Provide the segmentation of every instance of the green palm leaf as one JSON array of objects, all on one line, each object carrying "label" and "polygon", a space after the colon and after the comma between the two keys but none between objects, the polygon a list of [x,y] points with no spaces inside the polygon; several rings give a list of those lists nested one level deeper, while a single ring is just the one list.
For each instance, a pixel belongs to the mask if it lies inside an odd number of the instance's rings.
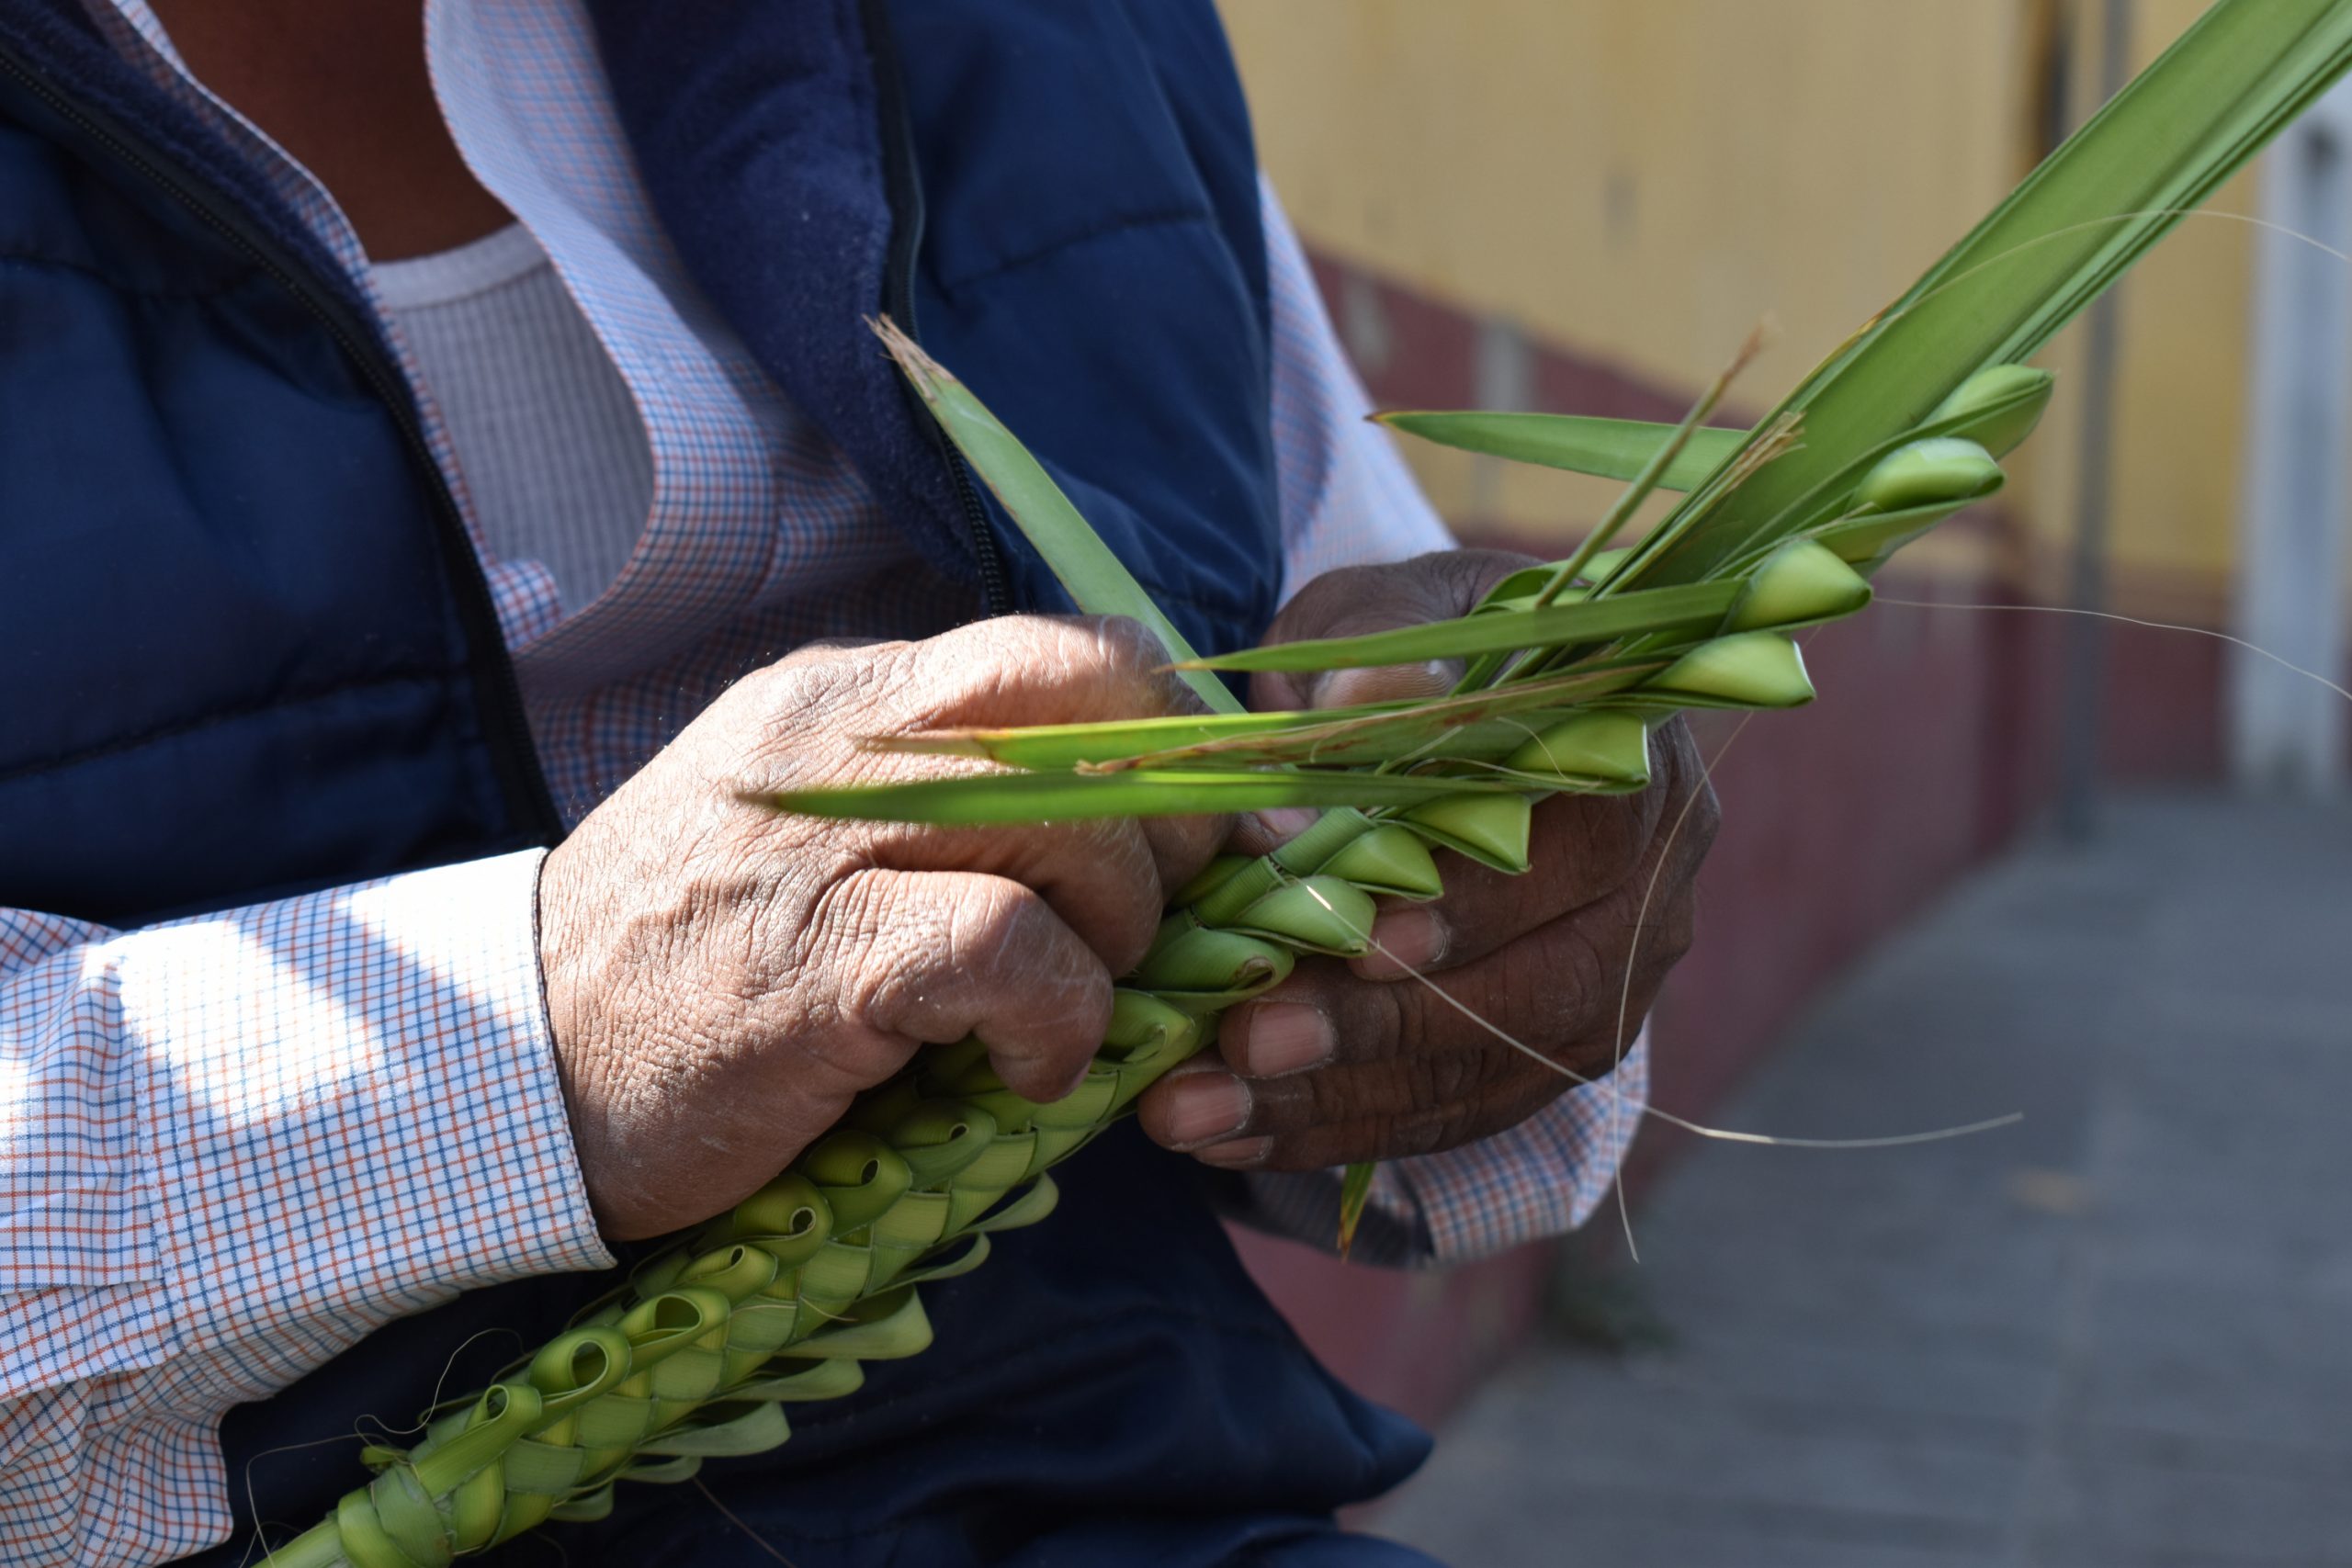
[{"label": "green palm leaf", "polygon": [[1420,662],[1486,653],[1604,642],[1639,634],[1712,631],[1739,601],[1745,584],[1725,580],[1630,593],[1611,598],[1521,610],[1487,611],[1455,619],[1346,637],[1280,643],[1190,661],[1179,668],[1238,671],[1312,671]]},{"label": "green palm leaf", "polygon": [[1262,764],[1361,765],[1413,760],[1441,747],[1446,756],[1482,759],[1507,752],[1563,709],[1623,692],[1673,661],[1663,656],[1636,660],[1591,661],[1573,672],[1428,702],[1392,702],[1319,710],[1272,711],[1235,716],[1189,716],[1000,729],[973,729],[869,739],[864,744],[883,750],[982,758],[1025,770],[1097,771],[1138,764],[1154,767],[1198,765],[1227,769]]},{"label": "green palm leaf", "polygon": [[[1080,608],[1091,614],[1126,615],[1149,628],[1175,661],[1194,657],[1187,642],[1032,455],[962,382],[943,367],[891,321],[876,321],[876,330],[939,424],[1049,566]],[[1244,706],[1222,682],[1188,666],[1180,670],[1183,680],[1212,711],[1238,714]]]},{"label": "green palm leaf", "polygon": [[1662,525],[1622,580],[1654,585],[1696,581],[1761,544],[1815,524],[1871,462],[1922,425],[1943,400],[1982,367],[2024,361],[2352,65],[2352,6],[2342,0],[2222,0],[2041,165],[1905,294],[1813,374],[1775,412],[1803,415],[1804,447],[1727,483],[1728,468],[1693,494]]},{"label": "green palm leaf", "polygon": [[1100,774],[1011,773],[916,780],[901,783],[780,793],[766,798],[778,809],[834,818],[953,825],[1000,824],[1111,818],[1205,815],[1288,807],[1407,807],[1469,794],[1512,795],[1510,786],[1421,774],[1291,771],[1235,772],[1140,770]]},{"label": "green palm leaf", "polygon": [[[1395,411],[1374,414],[1376,422],[1437,445],[1606,479],[1631,481],[1673,440],[1675,425],[1595,417],[1515,412]],[[1681,452],[1673,457],[1655,482],[1658,489],[1680,491],[1693,490],[1733,456],[1749,438],[1747,431],[1703,427],[1691,432]]]}]

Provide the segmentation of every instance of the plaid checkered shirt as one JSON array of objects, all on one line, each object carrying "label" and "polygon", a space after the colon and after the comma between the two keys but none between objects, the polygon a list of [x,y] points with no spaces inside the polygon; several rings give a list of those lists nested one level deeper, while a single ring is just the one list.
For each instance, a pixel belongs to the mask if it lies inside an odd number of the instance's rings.
[{"label": "plaid checkered shirt", "polygon": [[[537,851],[429,870],[133,931],[0,908],[0,1562],[108,1564],[163,1560],[220,1540],[230,1525],[216,1425],[230,1405],[267,1395],[394,1317],[511,1278],[609,1265],[582,1190],[540,1003],[531,909]],[[481,554],[559,805],[574,821],[664,746],[728,682],[814,637],[930,635],[977,613],[973,596],[917,559],[833,449],[802,425],[684,276],[638,185],[577,0],[494,6],[432,0],[427,48],[442,110],[473,171],[544,246],[641,410],[655,465],[654,503],[633,556],[604,595],[567,615],[544,565]],[[1272,403],[1287,586],[1333,568],[1446,547],[1452,541],[1375,426],[1281,210],[1266,199],[1274,333]],[[1459,1261],[1574,1227],[1609,1189],[1647,1081],[1640,1047],[1608,1089],[1577,1089],[1520,1127],[1475,1145],[1387,1166],[1374,1202],[1422,1261]],[[251,158],[374,299],[368,259],[334,200],[296,162],[191,78],[143,0],[90,0],[116,44]],[[1331,1212],[1329,1177],[1253,1177],[1259,1223],[1301,1230]],[[412,360],[408,366],[441,468],[469,506],[446,428]]]}]

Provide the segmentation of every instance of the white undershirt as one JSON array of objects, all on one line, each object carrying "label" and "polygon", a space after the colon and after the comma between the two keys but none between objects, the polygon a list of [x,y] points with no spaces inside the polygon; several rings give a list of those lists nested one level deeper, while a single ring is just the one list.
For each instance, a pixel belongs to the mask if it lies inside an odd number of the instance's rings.
[{"label": "white undershirt", "polygon": [[549,570],[568,615],[587,605],[616,580],[645,526],[652,501],[653,469],[647,432],[627,386],[537,241],[518,223],[461,247],[416,258],[372,264],[379,295],[401,329],[443,418],[485,543],[501,560],[538,560]]}]

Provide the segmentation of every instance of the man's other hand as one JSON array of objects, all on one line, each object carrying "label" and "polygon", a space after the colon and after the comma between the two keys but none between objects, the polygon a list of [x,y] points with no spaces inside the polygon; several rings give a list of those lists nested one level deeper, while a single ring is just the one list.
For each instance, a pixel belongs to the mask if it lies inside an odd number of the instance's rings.
[{"label": "man's other hand", "polygon": [[859,738],[942,728],[1078,722],[1178,711],[1188,700],[1164,673],[1159,646],[1131,622],[1021,617],[988,621],[922,643],[808,648],[738,683],[549,854],[540,879],[541,958],[550,1022],[587,1191],[605,1232],[619,1239],[665,1233],[722,1211],[760,1187],[839,1120],[855,1094],[891,1077],[922,1044],[979,1037],[1010,1089],[1040,1100],[1069,1091],[1100,1045],[1112,1009],[1112,979],[1142,958],[1170,890],[1204,866],[1230,826],[1223,819],[1084,822],[1026,828],[955,829],[819,820],[779,813],[759,799],[773,791],[936,774],[977,764],[862,750]]},{"label": "man's other hand", "polygon": [[[1283,986],[1224,1016],[1217,1053],[1177,1070],[1143,1097],[1142,1122],[1155,1139],[1224,1168],[1303,1169],[1440,1151],[1501,1131],[1532,1114],[1575,1081],[1505,1044],[1481,1020],[1588,1079],[1605,1076],[1640,1026],[1665,976],[1690,942],[1694,874],[1717,829],[1718,809],[1685,728],[1679,721],[1652,735],[1654,783],[1638,795],[1555,795],[1533,813],[1530,872],[1514,878],[1442,852],[1445,896],[1424,906],[1390,902],[1372,932],[1381,950],[1351,961],[1306,957]],[[1500,552],[1459,550],[1391,565],[1336,570],[1306,586],[1274,623],[1268,642],[1353,635],[1466,614],[1492,583],[1531,561]],[[1251,698],[1258,708],[1335,707],[1379,699],[1442,695],[1461,671],[1432,665],[1256,678]],[[1262,850],[1272,840],[1262,822],[1241,830],[1239,847]]]}]

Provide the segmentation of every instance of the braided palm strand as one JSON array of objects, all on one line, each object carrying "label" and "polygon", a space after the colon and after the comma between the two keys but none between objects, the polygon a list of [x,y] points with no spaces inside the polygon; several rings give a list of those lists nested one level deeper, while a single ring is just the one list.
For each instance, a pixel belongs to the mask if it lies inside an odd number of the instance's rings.
[{"label": "braided palm strand", "polygon": [[[1333,810],[1265,856],[1222,856],[1178,893],[1147,955],[1116,992],[1107,1038],[1072,1094],[1043,1105],[1006,1089],[978,1042],[929,1049],[895,1079],[858,1098],[846,1118],[769,1185],[648,1263],[508,1376],[435,1419],[414,1449],[366,1448],[376,1479],[345,1495],[333,1516],[268,1558],[278,1568],[438,1568],[550,1520],[595,1520],[609,1512],[616,1482],[687,1480],[706,1457],[759,1453],[789,1438],[784,1404],[842,1396],[861,1386],[863,1361],[915,1355],[932,1337],[916,1287],[978,1267],[995,1232],[1038,1222],[1055,1207],[1050,1170],[1118,1120],[1150,1084],[1202,1049],[1221,1012],[1282,982],[1301,953],[1354,956],[1367,950],[1378,897],[1426,901],[1443,891],[1430,845],[1512,874],[1525,871],[1532,802],[1546,794],[1636,791],[1649,782],[1649,728],[1683,707],[1782,708],[1813,697],[1789,630],[1858,610],[1869,592],[1854,568],[1888,548],[1885,525],[1925,525],[1915,511],[1894,513],[1867,539],[1792,542],[1750,568],[1736,604],[1709,633],[1649,639],[1656,660],[1621,671],[1595,699],[1449,736],[1412,763],[1525,786],[1443,795],[1409,807]],[[1487,604],[1504,607],[1554,570],[1537,567],[1498,584]]]},{"label": "braided palm strand", "polygon": [[1203,1048],[1220,1012],[1281,982],[1301,953],[1361,953],[1378,897],[1433,898],[1442,888],[1427,844],[1450,846],[1507,869],[1523,869],[1529,798],[1483,794],[1436,802],[1387,820],[1336,810],[1269,856],[1222,858],[1181,893],[1146,959],[1115,994],[1112,1026],[1077,1090],[1043,1105],[1008,1091],[976,1042],[929,1050],[899,1077],[861,1097],[842,1125],[805,1151],[781,1177],[646,1265],[512,1373],[435,1420],[413,1449],[372,1445],[362,1452],[376,1478],[344,1496],[333,1516],[268,1558],[278,1568],[437,1568],[552,1519],[594,1520],[608,1513],[617,1481],[683,1482],[708,1457],[765,1451],[789,1438],[784,1404],[846,1395],[863,1383],[861,1362],[915,1355],[932,1337],[916,1287],[974,1269],[988,1257],[990,1234],[1043,1220],[1057,1201],[1049,1171],[1126,1113],[1144,1089]]}]

